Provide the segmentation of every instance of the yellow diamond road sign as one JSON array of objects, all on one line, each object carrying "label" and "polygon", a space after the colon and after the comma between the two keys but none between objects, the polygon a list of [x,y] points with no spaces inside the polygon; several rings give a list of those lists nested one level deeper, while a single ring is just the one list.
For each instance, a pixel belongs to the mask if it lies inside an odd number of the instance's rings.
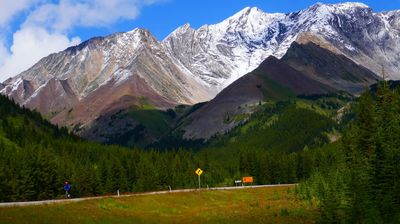
[{"label": "yellow diamond road sign", "polygon": [[195,172],[199,177],[203,172],[199,167]]}]

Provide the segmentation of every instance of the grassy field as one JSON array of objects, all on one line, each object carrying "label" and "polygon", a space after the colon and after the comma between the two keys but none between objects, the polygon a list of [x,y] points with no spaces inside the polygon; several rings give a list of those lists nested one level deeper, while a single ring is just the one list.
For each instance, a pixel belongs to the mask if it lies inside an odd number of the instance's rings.
[{"label": "grassy field", "polygon": [[289,187],[277,187],[275,188],[263,188],[243,189],[224,191],[209,191],[176,193],[160,195],[149,195],[120,198],[111,198],[59,204],[25,207],[0,208],[0,223],[115,223],[314,223],[318,216],[316,207],[296,199],[289,191]]}]

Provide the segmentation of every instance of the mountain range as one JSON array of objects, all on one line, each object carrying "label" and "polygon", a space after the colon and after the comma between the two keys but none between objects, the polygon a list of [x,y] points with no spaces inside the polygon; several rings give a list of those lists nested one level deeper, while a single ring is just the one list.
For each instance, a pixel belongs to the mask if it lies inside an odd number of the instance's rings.
[{"label": "mountain range", "polygon": [[246,75],[240,78],[220,92],[217,96],[186,119],[191,121],[181,127],[184,131],[184,137],[190,139],[208,139],[217,134],[224,134],[232,128],[243,122],[243,120],[234,118],[247,116],[254,112],[262,102],[277,101],[298,96],[317,95],[324,95],[340,91],[345,91],[351,93],[357,93],[376,81],[378,78],[374,73],[365,68],[354,63],[354,62],[342,55],[338,55],[312,42],[301,44],[294,42],[282,59],[278,59],[272,56],[263,61],[258,68]]},{"label": "mountain range", "polygon": [[[176,114],[178,105],[193,105],[201,102],[210,101],[196,110],[186,109],[181,113],[186,117],[170,118],[162,113],[161,120],[166,122],[166,127],[182,129],[184,137],[189,139],[206,138],[233,128],[238,123],[225,118],[253,112],[252,106],[270,99],[300,95],[321,94],[337,91],[345,91],[356,94],[378,79],[383,67],[389,78],[400,79],[400,32],[400,10],[377,13],[362,3],[318,4],[294,13],[266,13],[257,8],[246,8],[218,24],[202,26],[197,30],[186,24],[178,28],[163,40],[159,41],[146,29],[135,29],[129,32],[93,38],[81,44],[43,58],[32,67],[0,85],[0,93],[9,96],[22,106],[38,110],[55,124],[68,127],[76,133],[103,142],[108,142],[105,131],[110,132],[121,131],[127,133],[137,130],[143,120],[134,116],[117,124],[117,128],[104,127],[117,115],[135,111],[165,111],[172,108]],[[163,128],[157,126],[154,133],[161,133]],[[119,129],[122,124],[126,129]]]}]

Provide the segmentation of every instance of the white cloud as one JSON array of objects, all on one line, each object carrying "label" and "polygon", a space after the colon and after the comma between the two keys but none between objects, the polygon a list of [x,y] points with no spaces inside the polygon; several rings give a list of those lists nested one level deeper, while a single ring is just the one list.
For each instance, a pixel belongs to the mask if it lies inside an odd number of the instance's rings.
[{"label": "white cloud", "polygon": [[7,25],[11,21],[14,16],[20,12],[29,8],[34,4],[43,1],[41,0],[0,0],[0,27],[3,27]]},{"label": "white cloud", "polygon": [[153,4],[157,2],[162,2],[168,0],[60,0],[57,4],[53,3],[44,4],[31,13],[24,24],[25,26],[38,25],[53,30],[60,31],[64,31],[78,26],[83,27],[98,27],[107,26],[116,22],[121,19],[125,19],[130,20],[134,19],[139,15],[139,11],[143,6]]},{"label": "white cloud", "polygon": [[57,52],[63,50],[68,47],[80,43],[80,39],[78,38],[69,39],[64,35],[57,33],[50,33],[42,28],[34,27],[28,27],[14,33],[13,38],[13,44],[11,47],[11,54],[6,55],[3,65],[0,68],[0,81],[3,81],[12,75],[18,74],[33,65],[42,58],[54,52]]},{"label": "white cloud", "polygon": [[43,26],[51,30],[64,31],[77,26],[90,27],[100,27],[109,25],[121,19],[133,19],[137,17],[139,13],[139,8],[148,1],[126,0],[79,0],[81,1],[73,0],[62,0],[57,4],[45,4],[36,10],[29,16],[24,25],[26,26],[36,25]]},{"label": "white cloud", "polygon": [[139,14],[140,10],[143,6],[167,0],[61,0],[54,2],[47,0],[0,0],[0,27],[10,22],[13,16],[20,12],[25,10],[25,19],[20,25],[19,30],[15,31],[10,49],[5,49],[0,39],[0,82],[11,76],[14,76],[27,69],[43,57],[54,52],[60,51],[70,46],[80,42],[79,38],[68,39],[68,35],[75,27],[102,27],[109,26],[120,20],[131,20],[136,18]]}]

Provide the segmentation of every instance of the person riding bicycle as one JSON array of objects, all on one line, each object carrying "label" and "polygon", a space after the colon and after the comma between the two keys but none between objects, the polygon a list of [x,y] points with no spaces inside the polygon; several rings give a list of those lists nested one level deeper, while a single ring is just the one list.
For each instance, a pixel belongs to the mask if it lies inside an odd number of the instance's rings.
[{"label": "person riding bicycle", "polygon": [[66,198],[70,198],[71,197],[70,192],[71,187],[69,183],[66,181],[65,183],[64,181],[64,186],[65,196]]}]

